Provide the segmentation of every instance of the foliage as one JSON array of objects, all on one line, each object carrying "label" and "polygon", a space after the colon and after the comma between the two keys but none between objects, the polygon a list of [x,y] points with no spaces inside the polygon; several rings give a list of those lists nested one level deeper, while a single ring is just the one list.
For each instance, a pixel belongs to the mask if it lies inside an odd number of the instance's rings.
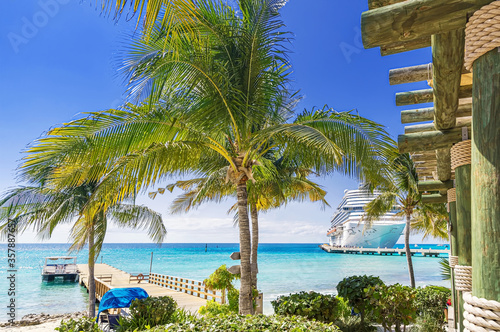
[{"label": "foliage", "polygon": [[227,270],[226,265],[222,265],[206,279],[203,281],[209,290],[227,290],[234,289],[232,282],[240,278],[240,275],[232,274]]},{"label": "foliage", "polygon": [[449,215],[445,203],[436,203],[432,204],[418,204],[420,205],[414,212],[412,217],[411,226],[413,233],[419,234],[423,234],[422,239],[429,237],[439,238],[445,240],[449,240],[448,231],[448,223]]},{"label": "foliage", "polygon": [[443,320],[437,319],[433,316],[431,315],[425,314],[422,316],[418,316],[416,320],[415,325],[411,328],[410,332],[442,332],[446,331],[445,326],[444,328]]},{"label": "foliage", "polygon": [[303,317],[293,316],[282,316],[274,315],[270,316],[262,315],[247,316],[237,315],[230,315],[222,317],[205,317],[198,319],[194,318],[184,322],[170,324],[160,327],[153,328],[150,332],[199,332],[203,331],[218,332],[259,332],[263,331],[290,332],[341,332],[338,328],[332,324],[328,324],[320,322],[307,320]]},{"label": "foliage", "polygon": [[216,301],[208,301],[205,306],[200,307],[199,311],[198,312],[202,315],[209,317],[225,316],[235,312],[232,311],[229,305],[217,303]]},{"label": "foliage", "polygon": [[71,319],[67,321],[63,320],[58,327],[55,328],[56,331],[63,332],[100,332],[100,330],[94,319],[86,317],[77,320]]},{"label": "foliage", "polygon": [[[209,290],[226,290],[227,292],[228,305],[227,306],[228,311],[234,313],[238,313],[239,307],[239,291],[233,286],[232,282],[240,278],[240,275],[231,274],[229,271],[227,271],[226,265],[222,265],[215,271],[208,278],[203,281]],[[207,306],[202,306],[198,311],[203,314],[206,313],[210,315],[213,312],[222,311],[226,311],[226,306],[222,307],[217,307],[214,303],[207,302]]]},{"label": "foliage", "polygon": [[443,257],[439,260],[441,276],[443,280],[451,280],[451,268],[449,264],[449,260],[448,259]]},{"label": "foliage", "polygon": [[358,316],[352,316],[350,315],[346,317],[340,317],[334,324],[343,332],[373,332],[377,330],[376,327],[372,326],[370,323],[361,321],[361,318]]},{"label": "foliage", "polygon": [[347,277],[338,283],[337,287],[338,295],[345,299],[347,299],[350,305],[354,307],[355,311],[361,313],[361,320],[364,321],[365,312],[369,305],[369,300],[364,290],[367,288],[378,285],[384,285],[383,281],[379,277],[373,276],[361,275],[363,276],[353,276]]},{"label": "foliage", "polygon": [[161,297],[150,297],[142,299],[137,299],[133,301],[130,307],[130,318],[120,318],[117,331],[127,331],[142,330],[149,326],[150,327],[170,323],[178,305],[173,298],[168,296],[163,296]]},{"label": "foliage", "polygon": [[393,325],[396,332],[401,332],[401,324],[403,324],[404,328],[415,320],[417,310],[415,304],[415,300],[417,291],[413,288],[396,284],[388,286],[381,284],[366,289],[365,292],[369,300],[375,320],[383,326],[387,330],[391,330]]},{"label": "foliage", "polygon": [[295,315],[324,322],[333,322],[339,317],[339,301],[334,295],[326,295],[311,291],[312,292],[302,292],[285,296],[281,296],[271,302],[272,305],[276,314],[280,315],[293,316]]},{"label": "foliage", "polygon": [[443,322],[445,318],[444,315],[444,310],[447,306],[446,305],[448,300],[451,296],[451,292],[448,288],[444,287],[436,286],[428,286],[424,288],[417,288],[416,299],[415,304],[418,311],[418,316],[425,316],[429,318],[433,318],[438,321]]},{"label": "foliage", "polygon": [[346,317],[344,318],[351,317],[351,315],[352,311],[350,306],[349,305],[348,300],[345,299],[339,296],[337,296],[338,303],[337,308],[338,306],[338,317]]},{"label": "foliage", "polygon": [[228,303],[230,311],[234,313],[238,313],[239,311],[239,290],[234,288],[229,290],[228,291],[227,295],[228,299]]}]

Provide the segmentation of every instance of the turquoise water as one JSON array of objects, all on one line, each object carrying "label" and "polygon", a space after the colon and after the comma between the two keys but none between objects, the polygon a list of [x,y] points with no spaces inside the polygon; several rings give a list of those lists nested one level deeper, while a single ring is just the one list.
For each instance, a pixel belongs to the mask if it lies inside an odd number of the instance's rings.
[{"label": "turquoise water", "polygon": [[[409,284],[405,256],[394,256],[330,254],[319,249],[318,244],[261,244],[259,248],[259,289],[264,293],[265,313],[272,313],[270,301],[281,295],[293,292],[314,290],[325,293],[335,293],[335,287],[340,280],[347,276],[358,274],[378,275],[388,284],[395,283]],[[198,280],[202,280],[222,264],[232,265],[236,263],[229,258],[230,253],[238,250],[238,244],[208,244],[208,249],[205,253],[205,244],[165,244],[160,247],[150,244],[105,244],[97,263],[103,262],[114,266],[127,272],[136,273],[149,271],[151,254],[153,252],[153,272]],[[86,291],[76,283],[42,283],[40,273],[45,257],[67,255],[68,244],[18,244],[16,248],[17,253],[16,298],[18,319],[29,313],[61,313],[84,310],[87,297]],[[418,285],[440,285],[449,286],[449,282],[441,280],[440,275],[439,258],[413,256],[416,280]],[[9,286],[7,278],[7,245],[1,244],[0,279],[1,308],[6,308],[9,299],[7,293]],[[87,250],[77,254],[79,263],[86,263]],[[1,309],[0,314],[0,321],[7,321],[7,309]],[[424,248],[435,247],[430,245],[420,245]]]}]

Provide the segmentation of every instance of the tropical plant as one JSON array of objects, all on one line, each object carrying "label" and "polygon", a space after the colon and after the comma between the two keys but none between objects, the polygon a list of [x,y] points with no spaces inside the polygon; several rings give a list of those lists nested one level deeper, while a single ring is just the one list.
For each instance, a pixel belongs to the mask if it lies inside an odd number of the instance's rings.
[{"label": "tropical plant", "polygon": [[[277,154],[277,151],[269,151],[264,157],[265,163],[254,167],[254,176],[255,182],[247,182],[248,198],[251,221],[251,246],[252,284],[253,289],[257,289],[257,285],[259,230],[258,220],[259,212],[280,207],[290,201],[303,201],[307,199],[313,202],[319,201],[325,206],[329,205],[325,199],[326,192],[317,184],[307,178],[314,173],[310,170],[301,168],[295,163]],[[206,201],[219,202],[229,196],[236,196],[236,186],[226,181],[227,167],[205,178],[198,178],[185,181],[181,180],[165,187],[149,193],[150,197],[154,199],[159,194],[163,194],[167,189],[171,192],[176,187],[185,191],[175,199],[171,209],[172,213],[186,212],[197,207]],[[229,212],[236,210],[236,205],[233,205]]]},{"label": "tropical plant", "polygon": [[379,277],[373,276],[361,275],[363,276],[353,276],[347,277],[338,283],[337,287],[338,295],[347,300],[351,306],[353,306],[356,312],[360,313],[361,317],[361,322],[364,323],[365,318],[367,311],[370,307],[370,300],[366,294],[365,289],[378,285],[384,285],[383,281]]},{"label": "tropical plant", "polygon": [[169,296],[163,296],[159,297],[151,297],[133,300],[130,306],[130,317],[121,317],[119,321],[119,325],[117,329],[118,332],[133,331],[142,330],[156,326],[171,323],[178,305],[173,298]]},{"label": "tropical plant", "polygon": [[418,176],[415,165],[408,153],[401,154],[394,159],[393,166],[394,171],[390,182],[384,183],[385,187],[380,188],[381,192],[376,198],[368,203],[365,208],[365,227],[370,227],[372,221],[382,216],[392,210],[399,210],[399,215],[406,217],[406,224],[404,236],[405,240],[405,252],[407,260],[410,282],[411,286],[415,288],[415,279],[409,240],[412,218],[416,218],[415,226],[426,230],[426,235],[444,234],[447,223],[447,215],[445,210],[439,205],[424,204],[421,200],[422,196],[418,189]]},{"label": "tropical plant", "polygon": [[159,326],[147,331],[156,332],[196,332],[203,331],[226,332],[256,332],[261,331],[292,332],[341,332],[337,327],[331,324],[308,320],[304,317],[296,316],[262,315],[245,316],[241,315],[227,315],[220,317],[210,317],[194,318],[178,323],[174,323],[163,326]]},{"label": "tropical plant", "polygon": [[[48,140],[57,143],[59,149],[65,152],[66,160],[73,164],[58,181],[68,186],[81,178],[89,181],[107,176],[100,188],[108,199],[104,204],[110,204],[146,188],[167,177],[195,173],[206,177],[227,167],[226,179],[236,187],[238,222],[240,237],[241,269],[240,312],[244,314],[252,313],[252,291],[251,242],[248,209],[248,182],[254,183],[254,168],[265,161],[265,155],[274,148],[291,160],[298,161],[300,166],[322,175],[337,171],[353,176],[374,177],[379,174],[380,168],[394,151],[394,146],[383,127],[352,112],[336,112],[328,108],[305,111],[294,117],[294,94],[289,91],[289,65],[286,46],[289,37],[279,17],[279,9],[285,1],[253,0],[240,0],[236,9],[221,2],[211,1],[195,2],[186,0],[164,8],[164,16],[176,18],[155,26],[150,37],[140,36],[131,44],[124,61],[123,71],[128,75],[131,97],[149,102],[141,106],[128,105],[122,109],[93,113],[88,118],[74,121],[50,132]],[[113,190],[106,183],[123,183],[119,190]],[[105,170],[111,169],[110,173],[103,173],[95,164]],[[33,163],[45,163],[43,158]]]},{"label": "tropical plant", "polygon": [[[161,242],[166,234],[161,215],[146,207],[119,202],[103,208],[102,197],[95,197],[98,187],[98,183],[86,183],[73,187],[58,189],[50,185],[50,172],[44,180],[37,186],[15,188],[4,193],[0,203],[0,215],[1,229],[4,233],[8,220],[14,220],[17,224],[17,228],[20,233],[28,229],[34,229],[42,239],[50,238],[56,227],[62,224],[73,224],[70,236],[72,243],[70,250],[80,250],[88,244],[89,292],[89,317],[95,317],[95,296],[94,265],[102,246],[109,222],[112,221],[120,227],[127,227],[135,229],[147,229],[151,238],[157,242]],[[95,208],[96,212],[92,215],[87,214],[88,208]],[[25,178],[29,179],[29,173],[21,171]]]},{"label": "tropical plant", "polygon": [[220,317],[231,314],[237,313],[237,310],[236,312],[232,311],[229,305],[225,304],[220,304],[214,300],[212,301],[207,301],[205,305],[201,307],[198,311],[200,314],[209,317]]},{"label": "tropical plant", "polygon": [[99,332],[101,331],[98,325],[93,318],[84,317],[77,320],[72,319],[68,320],[62,320],[58,327],[55,328],[56,331],[61,332]]},{"label": "tropical plant", "polygon": [[393,325],[396,332],[401,332],[401,324],[406,331],[406,326],[415,321],[417,309],[415,305],[416,291],[415,289],[407,286],[403,286],[399,284],[389,285],[378,285],[365,289],[366,294],[369,299],[373,315],[376,321],[382,325],[386,331],[391,331]]},{"label": "tropical plant", "polygon": [[365,321],[361,321],[361,317],[355,315],[355,316],[340,317],[334,324],[343,332],[373,332],[378,331],[376,327]]},{"label": "tropical plant", "polygon": [[438,203],[434,204],[423,204],[417,209],[412,217],[411,225],[411,229],[414,233],[423,234],[422,238],[423,240],[430,236],[430,237],[444,240],[449,240],[448,231],[448,217],[449,215],[445,203]]},{"label": "tropical plant", "polygon": [[441,258],[439,262],[440,268],[441,278],[444,280],[451,280],[451,268],[449,264],[449,260],[446,258]]},{"label": "tropical plant", "polygon": [[[240,275],[231,273],[227,270],[226,265],[222,265],[206,279],[203,281],[207,288],[211,290],[219,290],[223,291],[223,294],[227,294],[228,302],[228,310],[234,313],[238,313],[238,309],[239,307],[238,302],[239,294],[237,290],[234,286],[232,282],[236,280],[240,279]],[[203,311],[214,311],[216,306],[212,304],[210,309],[208,302],[206,308],[204,307],[200,308],[200,312]],[[225,310],[225,308],[221,308],[221,310]]]},{"label": "tropical plant", "polygon": [[434,317],[437,321],[444,322],[445,318],[444,311],[447,307],[447,302],[451,295],[451,290],[445,287],[435,286],[428,286],[423,288],[416,288],[417,291],[415,300],[415,304],[417,308],[417,312],[419,316]]},{"label": "tropical plant", "polygon": [[312,292],[302,292],[285,296],[280,296],[275,300],[271,301],[275,314],[290,316],[302,316],[306,318],[328,323],[333,322],[342,314],[340,311],[339,300],[333,295],[326,295],[311,291]]}]

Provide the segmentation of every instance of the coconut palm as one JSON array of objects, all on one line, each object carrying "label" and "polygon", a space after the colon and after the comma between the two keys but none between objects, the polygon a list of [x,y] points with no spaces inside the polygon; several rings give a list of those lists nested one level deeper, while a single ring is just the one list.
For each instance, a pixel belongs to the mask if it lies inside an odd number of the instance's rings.
[{"label": "coconut palm", "polygon": [[416,210],[411,223],[411,229],[416,233],[423,234],[422,240],[429,237],[445,240],[449,240],[448,227],[449,215],[445,203],[438,203],[434,204],[427,204],[423,205],[418,209]]},{"label": "coconut palm", "polygon": [[364,217],[366,221],[366,227],[370,227],[372,221],[382,216],[386,213],[396,208],[401,210],[399,214],[406,218],[406,225],[404,234],[405,242],[405,249],[411,286],[415,288],[415,280],[409,241],[410,232],[413,224],[417,230],[425,230],[425,236],[430,235],[445,238],[446,228],[446,220],[445,211],[441,205],[431,204],[425,204],[421,202],[422,195],[417,188],[418,176],[415,165],[409,155],[407,154],[401,154],[393,161],[393,176],[389,185],[381,189],[381,194],[377,196],[374,200],[368,203],[365,208],[366,213]]},{"label": "coconut palm", "polygon": [[[122,70],[130,81],[130,96],[145,103],[138,105],[128,105],[122,109],[92,113],[87,117],[50,131],[46,143],[56,147],[70,165],[58,177],[58,186],[71,186],[78,182],[107,178],[99,188],[107,198],[104,204],[109,205],[169,177],[190,174],[209,176],[226,167],[226,180],[236,187],[236,193],[241,259],[240,312],[244,314],[252,313],[251,266],[251,241],[248,208],[248,183],[254,183],[254,167],[264,162],[266,153],[277,150],[291,160],[299,160],[301,166],[322,175],[337,171],[351,176],[370,177],[378,172],[378,168],[393,152],[393,142],[381,126],[352,112],[337,112],[327,107],[294,114],[293,94],[289,90],[289,67],[286,45],[288,36],[279,17],[279,7],[285,2],[261,0],[240,0],[237,9],[214,1],[180,1],[164,8],[165,16],[174,18],[154,27],[151,37],[141,36],[134,41],[125,54]],[[41,143],[28,167],[41,167],[55,151],[47,151]],[[121,182],[120,190],[113,190],[105,184]]]},{"label": "coconut palm", "polygon": [[[0,201],[0,228],[4,230],[8,220],[13,220],[17,223],[18,231],[22,232],[28,229],[35,230],[42,239],[50,238],[57,226],[64,224],[73,224],[70,239],[72,243],[70,250],[80,250],[88,244],[89,290],[89,317],[95,317],[95,292],[94,265],[102,246],[110,220],[120,227],[126,227],[136,229],[146,229],[153,240],[159,243],[163,241],[166,231],[162,221],[161,215],[144,206],[123,203],[119,202],[103,208],[99,199],[93,196],[97,190],[97,183],[85,183],[78,186],[56,190],[50,186],[42,185],[30,187],[21,187],[10,190],[5,193]],[[87,206],[100,206],[95,214],[90,215],[86,212]]]},{"label": "coconut palm", "polygon": [[[328,205],[325,199],[326,192],[320,186],[306,178],[314,172],[299,167],[282,157],[277,158],[270,152],[264,160],[266,164],[254,167],[254,177],[256,181],[247,183],[248,199],[251,223],[251,255],[252,277],[252,288],[257,289],[257,284],[259,232],[259,212],[281,207],[291,201],[303,201],[308,199],[312,202],[320,201],[324,207]],[[223,169],[207,177],[175,182],[165,188],[160,188],[156,191],[149,194],[153,199],[158,193],[162,194],[167,190],[171,191],[176,187],[185,191],[173,201],[171,208],[172,213],[186,212],[199,206],[204,202],[220,202],[229,196],[235,196],[236,190],[234,185],[225,181],[225,176],[227,172],[227,166]],[[228,212],[235,211],[236,206],[234,205]],[[237,214],[235,219],[237,224]]]}]

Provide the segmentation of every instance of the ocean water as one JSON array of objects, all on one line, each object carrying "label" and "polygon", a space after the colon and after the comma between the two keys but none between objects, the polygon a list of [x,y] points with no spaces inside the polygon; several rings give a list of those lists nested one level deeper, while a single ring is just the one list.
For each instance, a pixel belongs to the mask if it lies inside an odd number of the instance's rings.
[{"label": "ocean water", "polygon": [[[324,293],[336,293],[335,287],[340,280],[347,276],[363,274],[380,276],[386,284],[398,283],[409,284],[406,256],[355,255],[326,253],[319,248],[317,244],[259,244],[259,264],[258,287],[264,294],[264,313],[273,313],[270,301],[281,295],[302,291],[312,290]],[[228,258],[231,253],[238,250],[238,244],[208,244],[206,253],[204,244],[164,244],[160,247],[153,244],[105,244],[97,261],[109,264],[130,273],[148,272],[150,267],[151,253],[153,252],[152,272],[198,280],[203,280],[223,263],[229,266],[239,263]],[[68,244],[17,244],[16,303],[17,320],[29,313],[63,313],[84,310],[88,297],[85,289],[76,283],[42,283],[41,278],[41,270],[46,256],[67,256]],[[449,286],[449,282],[441,280],[440,273],[439,258],[413,256],[416,281],[419,286],[428,285],[438,285]],[[7,321],[8,289],[10,285],[8,280],[7,263],[7,244],[0,244],[0,302],[0,321]],[[79,263],[86,263],[88,251],[84,250],[76,254]],[[424,248],[442,248],[444,246],[420,245]]]}]

